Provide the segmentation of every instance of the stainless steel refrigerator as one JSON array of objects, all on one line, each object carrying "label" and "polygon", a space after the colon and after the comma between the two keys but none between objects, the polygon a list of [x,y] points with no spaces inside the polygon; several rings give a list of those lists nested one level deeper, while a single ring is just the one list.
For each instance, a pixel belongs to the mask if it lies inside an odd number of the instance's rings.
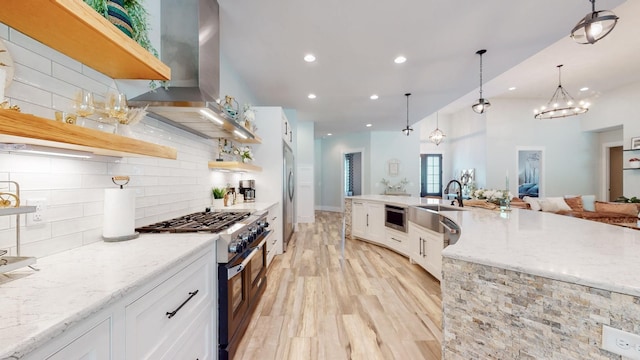
[{"label": "stainless steel refrigerator", "polygon": [[295,187],[294,164],[294,157],[293,152],[289,146],[283,141],[283,152],[284,156],[283,171],[283,245],[283,251],[287,251],[288,244],[294,232],[294,199]]}]

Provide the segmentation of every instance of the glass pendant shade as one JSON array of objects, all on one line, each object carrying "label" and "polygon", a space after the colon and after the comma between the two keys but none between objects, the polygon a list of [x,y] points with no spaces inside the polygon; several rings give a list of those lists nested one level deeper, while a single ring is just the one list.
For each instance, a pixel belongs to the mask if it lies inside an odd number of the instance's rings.
[{"label": "glass pendant shade", "polygon": [[592,12],[588,14],[582,19],[578,23],[571,31],[571,37],[577,42],[581,44],[593,44],[608,35],[616,25],[619,18],[612,12],[608,10],[595,11],[595,0],[590,0],[592,4]]},{"label": "glass pendant shade", "polygon": [[489,101],[483,98],[483,94],[482,87],[483,83],[482,76],[482,55],[487,51],[484,49],[476,51],[476,54],[480,55],[480,96],[478,101],[474,104],[472,106],[473,111],[479,114],[484,113],[491,105]]},{"label": "glass pendant shade", "polygon": [[405,135],[407,136],[411,135],[410,134],[413,130],[409,125],[409,95],[410,97],[411,93],[406,93],[405,95],[407,99],[407,117],[406,128],[405,128],[402,130]]},{"label": "glass pendant shade", "polygon": [[557,66],[559,73],[559,84],[551,98],[546,105],[534,110],[534,117],[537,119],[549,119],[567,117],[582,114],[587,112],[590,105],[588,102],[580,101],[577,105],[572,96],[561,86],[561,69],[562,65]]},{"label": "glass pendant shade", "polygon": [[481,114],[485,112],[491,105],[489,101],[483,98],[480,98],[472,107],[473,111],[479,114]]},{"label": "glass pendant shade", "polygon": [[436,129],[430,133],[429,138],[428,136],[429,141],[433,143],[437,146],[444,140],[445,135],[442,130],[439,129],[439,125],[438,114],[437,117],[437,122]]}]

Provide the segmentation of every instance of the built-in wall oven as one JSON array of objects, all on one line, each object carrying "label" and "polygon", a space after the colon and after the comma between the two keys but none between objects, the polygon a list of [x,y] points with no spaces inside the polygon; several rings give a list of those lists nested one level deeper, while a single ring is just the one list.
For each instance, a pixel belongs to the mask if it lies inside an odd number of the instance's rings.
[{"label": "built-in wall oven", "polygon": [[385,226],[403,232],[407,232],[407,218],[406,207],[395,206],[386,204],[385,207]]},{"label": "built-in wall oven", "polygon": [[[233,358],[242,337],[249,323],[250,318],[267,286],[267,251],[266,244],[270,240],[271,232],[268,227],[266,213],[244,227],[236,230],[230,230],[222,234],[218,244],[218,294],[219,316],[219,359],[224,360]],[[220,258],[221,252],[228,256],[228,260]]]}]

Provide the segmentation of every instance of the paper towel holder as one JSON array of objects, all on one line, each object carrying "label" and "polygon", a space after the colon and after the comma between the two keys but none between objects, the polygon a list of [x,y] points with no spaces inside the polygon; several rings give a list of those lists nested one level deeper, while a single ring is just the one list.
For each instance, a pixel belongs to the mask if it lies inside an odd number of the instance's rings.
[{"label": "paper towel holder", "polygon": [[[120,189],[123,189],[124,185],[126,185],[129,183],[130,179],[130,177],[128,176],[115,176],[113,177],[112,178],[112,182],[116,185],[120,187]],[[123,183],[118,183],[119,181]]]}]

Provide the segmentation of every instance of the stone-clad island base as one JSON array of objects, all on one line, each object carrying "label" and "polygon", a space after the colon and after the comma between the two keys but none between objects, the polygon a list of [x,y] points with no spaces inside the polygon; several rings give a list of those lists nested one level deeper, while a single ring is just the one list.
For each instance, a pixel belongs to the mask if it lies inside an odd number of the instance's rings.
[{"label": "stone-clad island base", "polygon": [[462,261],[445,257],[443,261],[443,280],[441,284],[443,308],[443,359],[605,359],[622,359],[619,355],[600,349],[603,324],[640,335],[640,298],[609,291],[564,282],[504,269]]}]

